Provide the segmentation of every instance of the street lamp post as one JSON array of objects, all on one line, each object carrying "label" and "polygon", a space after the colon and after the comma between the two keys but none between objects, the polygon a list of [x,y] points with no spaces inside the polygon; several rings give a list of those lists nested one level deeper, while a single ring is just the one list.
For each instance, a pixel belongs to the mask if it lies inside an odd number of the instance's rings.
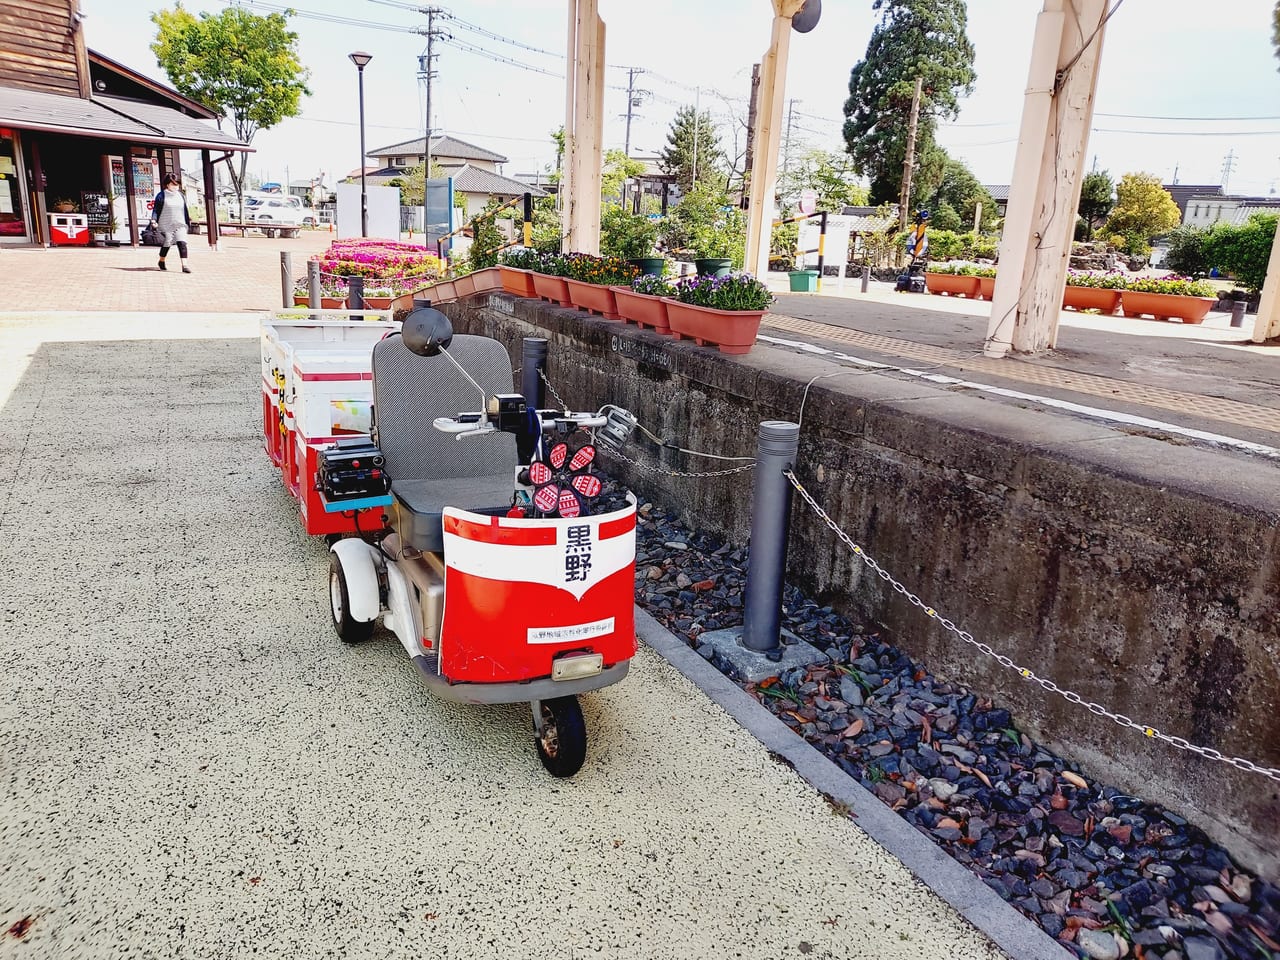
[{"label": "street lamp post", "polygon": [[360,152],[361,213],[361,236],[368,238],[368,215],[365,170],[366,161],[363,79],[363,71],[365,67],[372,59],[372,54],[360,51],[349,54],[349,58],[356,66],[358,71],[359,95]]}]

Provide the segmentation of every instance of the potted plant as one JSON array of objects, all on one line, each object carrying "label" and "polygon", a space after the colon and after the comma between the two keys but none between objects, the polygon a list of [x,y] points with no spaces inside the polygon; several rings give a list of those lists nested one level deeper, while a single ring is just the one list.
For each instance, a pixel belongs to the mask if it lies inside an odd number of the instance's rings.
[{"label": "potted plant", "polygon": [[671,334],[668,316],[668,299],[676,296],[676,287],[661,275],[643,274],[631,282],[630,286],[616,286],[612,287],[618,307],[618,312],[625,321],[632,322],[643,328],[651,329],[660,334]]},{"label": "potted plant", "polygon": [[979,281],[978,297],[989,301],[993,299],[996,274],[996,267],[974,267],[973,274]]},{"label": "potted plant", "polygon": [[975,299],[978,295],[980,287],[978,279],[974,274],[975,268],[969,265],[951,264],[943,264],[925,272],[926,284],[930,293],[943,295],[962,296]]},{"label": "potted plant", "polygon": [[1106,315],[1112,315],[1119,309],[1121,293],[1128,285],[1127,278],[1122,275],[1113,273],[1099,274],[1082,271],[1068,271],[1063,302],[1063,307],[1078,310],[1097,310]]},{"label": "potted plant", "polygon": [[540,268],[542,255],[534,249],[523,247],[517,247],[505,251],[501,254],[499,268],[501,281],[504,291],[514,296],[525,298],[537,298],[533,283],[533,272]]},{"label": "potted plant", "polygon": [[542,300],[556,303],[565,306],[573,306],[565,278],[568,270],[568,256],[563,254],[546,254],[542,258],[539,268],[533,275],[535,292]]},{"label": "potted plant", "polygon": [[321,289],[321,309],[346,309],[348,301],[348,294],[347,285],[343,282],[339,281],[335,283],[323,283]]},{"label": "potted plant", "polygon": [[673,336],[691,339],[700,345],[713,344],[726,354],[745,354],[752,348],[763,316],[774,297],[763,283],[747,274],[730,274],[722,277],[703,275],[687,278],[677,285],[677,300],[667,301],[668,317]]},{"label": "potted plant", "polygon": [[295,283],[293,291],[293,299],[295,306],[309,306],[309,294],[306,281],[299,281]]},{"label": "potted plant", "polygon": [[735,237],[729,232],[714,225],[698,231],[695,243],[695,267],[699,275],[721,277],[729,275],[734,265]]},{"label": "potted plant", "polygon": [[663,274],[665,267],[665,258],[652,256],[658,236],[658,226],[646,216],[630,213],[620,206],[610,205],[601,217],[601,252],[606,256],[616,257],[627,261],[638,268],[644,274]]},{"label": "potted plant", "polygon": [[393,288],[389,286],[374,285],[366,288],[363,297],[364,305],[372,309],[385,310],[390,308],[396,294]]},{"label": "potted plant", "polygon": [[601,315],[608,320],[620,320],[617,305],[611,286],[629,284],[638,274],[637,268],[618,257],[597,257],[585,254],[571,254],[566,259],[566,281],[573,306]]},{"label": "potted plant", "polygon": [[74,213],[79,211],[79,206],[77,202],[71,199],[65,198],[58,198],[53,201],[51,205],[54,211],[60,213]]},{"label": "potted plant", "polygon": [[1200,324],[1216,302],[1213,286],[1205,281],[1197,281],[1190,278],[1173,275],[1164,278],[1144,277],[1133,279],[1121,294],[1121,309],[1126,317],[1149,315],[1158,320],[1180,319],[1183,323]]}]

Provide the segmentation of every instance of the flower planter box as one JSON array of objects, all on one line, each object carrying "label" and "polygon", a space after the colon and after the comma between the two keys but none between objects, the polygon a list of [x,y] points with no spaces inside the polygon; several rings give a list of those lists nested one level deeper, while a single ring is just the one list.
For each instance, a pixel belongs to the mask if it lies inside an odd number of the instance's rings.
[{"label": "flower planter box", "polygon": [[474,285],[474,293],[483,294],[502,289],[500,268],[495,266],[481,269],[469,275]]},{"label": "flower planter box", "polygon": [[989,301],[993,299],[995,283],[995,277],[978,277],[979,288],[978,293],[979,298]]},{"label": "flower planter box", "polygon": [[1106,315],[1114,314],[1120,306],[1121,291],[1115,289],[1097,288],[1069,285],[1065,287],[1063,307],[1077,310],[1095,309]]},{"label": "flower planter box", "polygon": [[321,309],[345,309],[347,306],[347,298],[325,297],[321,297]]},{"label": "flower planter box", "polygon": [[309,306],[309,296],[306,294],[301,294],[295,293],[293,296],[294,306]]},{"label": "flower planter box", "polygon": [[533,276],[531,271],[505,266],[501,266],[500,271],[500,277],[503,290],[509,294],[518,297],[536,299],[538,295],[534,289]]},{"label": "flower planter box", "polygon": [[677,339],[692,339],[699,345],[716,345],[722,353],[739,355],[748,353],[753,345],[765,311],[727,311],[687,304],[674,300],[667,300],[667,309],[672,335]]},{"label": "flower planter box", "polygon": [[557,303],[564,306],[573,306],[565,279],[535,272],[532,276],[536,294],[542,299],[551,302]]},{"label": "flower planter box", "polygon": [[390,309],[395,297],[364,297],[364,303],[365,307],[378,310],[385,310]]},{"label": "flower planter box", "polygon": [[570,279],[566,280],[572,302],[575,307],[602,316],[606,319],[616,321],[621,319],[613,291],[609,286]]},{"label": "flower planter box", "polygon": [[1213,298],[1140,292],[1134,291],[1121,291],[1121,307],[1126,317],[1151,316],[1158,320],[1181,319],[1184,323],[1199,324],[1217,301]]},{"label": "flower planter box", "polygon": [[651,329],[658,333],[670,335],[671,331],[668,315],[668,300],[662,297],[639,293],[622,286],[614,286],[610,288],[614,293],[619,313],[624,321],[634,323],[643,328]]},{"label": "flower planter box", "polygon": [[468,297],[476,293],[476,283],[474,274],[468,274],[454,278],[454,284],[457,298],[461,298]]},{"label": "flower planter box", "polygon": [[953,274],[934,273],[926,271],[925,275],[927,287],[930,293],[937,294],[977,298],[979,291],[979,277]]}]

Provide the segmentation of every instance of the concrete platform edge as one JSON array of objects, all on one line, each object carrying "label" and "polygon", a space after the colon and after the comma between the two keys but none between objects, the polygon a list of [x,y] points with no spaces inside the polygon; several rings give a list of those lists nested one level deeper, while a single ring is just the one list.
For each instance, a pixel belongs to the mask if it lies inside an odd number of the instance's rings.
[{"label": "concrete platform edge", "polygon": [[748,694],[655,620],[646,610],[636,606],[636,635],[680,672],[774,754],[783,758],[802,778],[822,794],[849,807],[859,827],[906,866],[909,871],[1015,960],[1072,960],[1073,955],[923,835],[889,809],[880,800],[785,725]]}]

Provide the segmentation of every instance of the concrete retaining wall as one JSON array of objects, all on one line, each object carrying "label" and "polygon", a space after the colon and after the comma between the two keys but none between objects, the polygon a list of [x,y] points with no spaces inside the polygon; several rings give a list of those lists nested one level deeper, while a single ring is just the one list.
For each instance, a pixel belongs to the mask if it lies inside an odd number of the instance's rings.
[{"label": "concrete retaining wall", "polygon": [[[1254,459],[1130,434],[1096,423],[852,370],[812,384],[804,408],[799,475],[840,526],[910,587],[963,627],[1023,665],[1141,723],[1275,767],[1280,762],[1280,470]],[[1163,745],[1049,694],[939,629],[858,563],[798,499],[790,544],[789,578],[855,618],[868,618],[932,669],[1012,707],[1023,729],[1081,762],[1087,774],[1163,803],[1198,823],[1247,865],[1272,878],[1280,877],[1280,783]],[[752,455],[759,420],[797,418],[809,379],[836,370],[832,363],[760,345],[747,357],[734,358],[536,302],[494,295],[445,306],[460,332],[484,333],[507,342],[518,364],[522,336],[551,338],[549,378],[571,405],[593,409],[607,400],[629,408],[650,428],[693,448],[733,455]],[[680,513],[690,524],[744,543],[749,527],[750,481],[742,477],[686,481],[634,473],[628,479],[647,496]],[[705,463],[667,456],[676,469],[707,469]]]}]

